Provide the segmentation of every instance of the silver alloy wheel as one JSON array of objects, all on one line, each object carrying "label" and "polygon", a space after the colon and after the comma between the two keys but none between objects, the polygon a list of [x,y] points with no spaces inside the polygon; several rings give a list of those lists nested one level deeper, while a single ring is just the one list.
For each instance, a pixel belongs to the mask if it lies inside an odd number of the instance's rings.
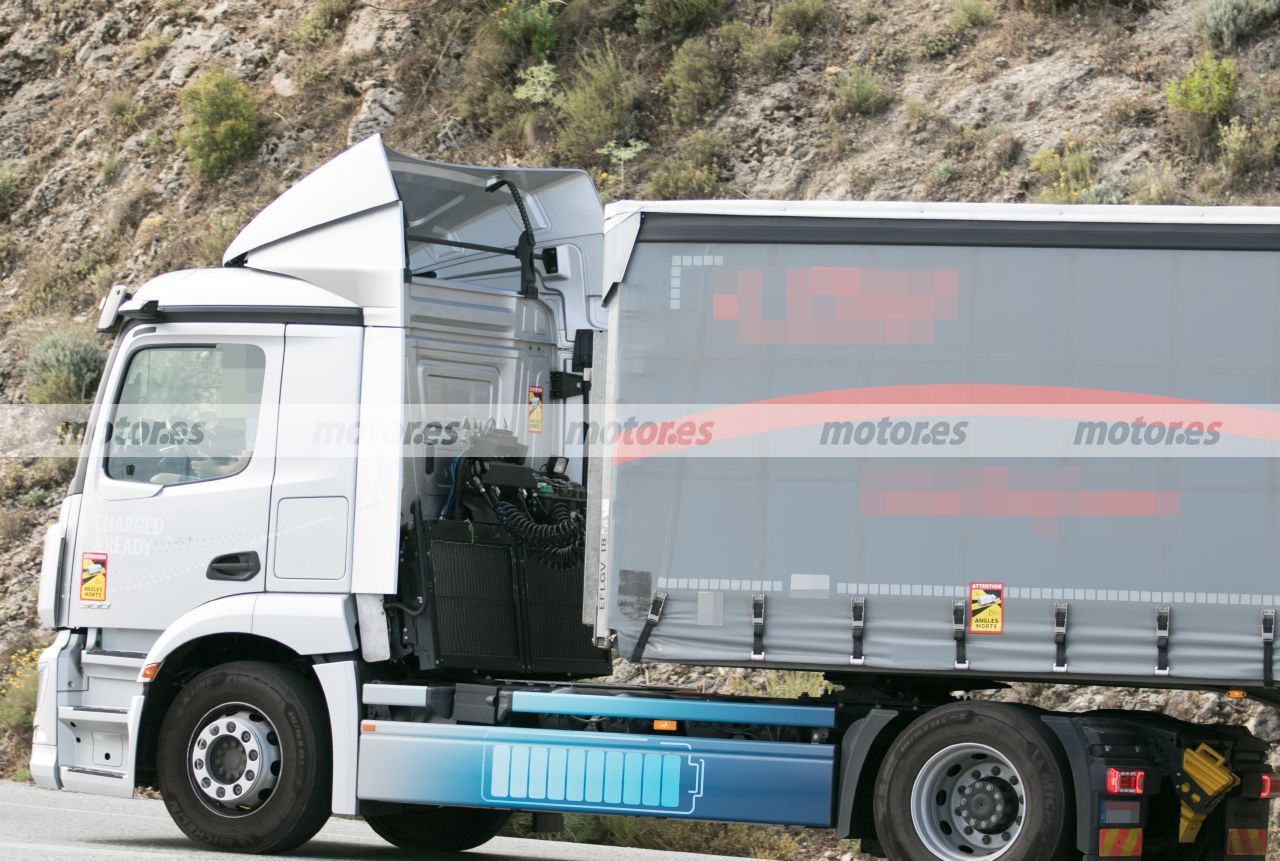
[{"label": "silver alloy wheel", "polygon": [[260,808],[270,796],[278,782],[282,761],[278,735],[272,723],[260,712],[247,705],[237,703],[223,705],[209,712],[200,722],[189,746],[188,773],[200,799],[217,814],[232,816],[247,815]]},{"label": "silver alloy wheel", "polygon": [[973,743],[951,745],[938,752],[925,763],[911,789],[911,816],[917,836],[934,856],[945,861],[967,861],[974,858],[997,859],[1014,846],[1025,822],[1028,808],[1022,777],[1003,754],[988,745]]}]

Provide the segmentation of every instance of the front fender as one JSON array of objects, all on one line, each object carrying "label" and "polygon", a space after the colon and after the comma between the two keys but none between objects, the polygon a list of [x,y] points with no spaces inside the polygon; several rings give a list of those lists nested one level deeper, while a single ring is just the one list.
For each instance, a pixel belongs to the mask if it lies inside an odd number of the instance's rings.
[{"label": "front fender", "polygon": [[[351,595],[267,593],[235,595],[209,602],[191,610],[172,623],[156,641],[148,653],[144,667],[159,664],[180,647],[204,637],[235,633],[255,635],[276,641],[300,655],[346,654],[358,649],[354,600]],[[146,677],[140,674],[139,681],[147,681]]]}]

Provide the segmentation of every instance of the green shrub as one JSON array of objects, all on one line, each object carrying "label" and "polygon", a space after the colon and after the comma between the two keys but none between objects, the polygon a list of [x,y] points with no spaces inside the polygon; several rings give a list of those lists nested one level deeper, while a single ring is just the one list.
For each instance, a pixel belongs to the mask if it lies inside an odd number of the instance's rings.
[{"label": "green shrub", "polygon": [[31,648],[18,651],[9,656],[4,674],[0,676],[0,727],[13,732],[25,732],[31,729],[37,704],[38,684],[38,662],[40,649]]},{"label": "green shrub", "polygon": [[912,97],[907,97],[904,102],[904,107],[908,120],[914,123],[925,122],[933,118],[936,112],[932,106],[924,100]]},{"label": "green shrub", "polygon": [[141,62],[149,64],[154,62],[166,53],[171,41],[163,35],[158,33],[135,42],[133,53],[134,57]]},{"label": "green shrub", "polygon": [[636,6],[638,30],[645,35],[675,42],[712,24],[721,10],[722,0],[639,0]]},{"label": "green shrub", "polygon": [[940,185],[946,185],[958,177],[961,172],[960,168],[954,161],[946,160],[933,166],[930,172],[933,180]]},{"label": "green shrub", "polygon": [[548,62],[543,62],[520,71],[517,75],[519,82],[513,92],[514,98],[532,105],[544,105],[554,101],[558,84],[558,75],[554,66]]},{"label": "green shrub", "polygon": [[954,29],[961,30],[991,25],[996,20],[996,13],[985,0],[957,0],[948,21]]},{"label": "green shrub", "polygon": [[1194,13],[1194,23],[1197,31],[1206,41],[1226,49],[1231,49],[1242,39],[1251,35],[1267,25],[1272,20],[1280,16],[1280,0],[1201,0]]},{"label": "green shrub", "polygon": [[560,8],[561,4],[552,0],[513,0],[500,8],[494,15],[497,33],[509,44],[518,50],[521,55],[528,55],[540,62],[545,60],[556,47],[557,39],[556,19],[554,10]]},{"label": "green shrub", "polygon": [[856,67],[832,77],[832,114],[837,119],[846,119],[854,116],[875,114],[886,107],[892,99],[876,75],[868,69],[861,67]]},{"label": "green shrub", "polygon": [[899,40],[890,36],[879,36],[868,40],[863,54],[861,58],[865,65],[872,69],[884,71],[895,71],[901,69],[911,60],[908,50]]},{"label": "green shrub", "polygon": [[[9,509],[11,510],[0,510],[0,545],[7,545],[26,540],[30,537],[32,526],[31,516],[29,512]],[[3,711],[3,705],[0,701],[0,711]]]},{"label": "green shrub", "polygon": [[596,160],[598,150],[611,141],[629,139],[635,136],[634,107],[640,91],[640,83],[634,72],[626,66],[611,47],[586,51],[579,60],[575,77],[559,102],[564,122],[559,148],[569,159],[584,163]]},{"label": "green shrub", "polygon": [[1033,156],[1030,163],[1032,170],[1040,174],[1047,185],[1042,189],[1040,197],[1043,202],[1062,204],[1115,204],[1121,202],[1121,194],[1106,183],[1098,179],[1094,156],[1090,148],[1068,139],[1059,150],[1048,150],[1040,152]]},{"label": "green shrub", "polygon": [[49,492],[43,488],[36,487],[30,489],[23,494],[19,500],[22,505],[29,507],[39,507],[45,504],[49,496]]},{"label": "green shrub", "polygon": [[1148,165],[1144,170],[1130,179],[1126,189],[1126,198],[1132,203],[1138,205],[1171,205],[1185,203],[1185,198],[1180,191],[1181,183],[1174,169],[1168,164]]},{"label": "green shrub", "polygon": [[211,178],[223,175],[235,164],[252,156],[258,150],[262,118],[258,103],[252,92],[231,73],[215,69],[182,90],[180,97],[184,125],[178,137],[187,150],[190,163],[200,175]]},{"label": "green shrub", "polygon": [[77,404],[89,402],[94,395],[104,359],[102,345],[97,337],[66,329],[58,329],[42,337],[32,345],[25,362],[25,379],[27,400],[33,404]]},{"label": "green shrub", "polygon": [[107,95],[103,103],[107,123],[111,130],[121,137],[125,137],[141,129],[147,116],[147,107],[126,92],[117,91]]},{"label": "green shrub", "polygon": [[21,201],[21,193],[25,180],[25,172],[22,166],[18,163],[10,161],[0,161],[0,218],[4,217],[14,210]]},{"label": "green shrub", "polygon": [[774,9],[772,20],[773,27],[785,34],[807,35],[829,21],[830,11],[827,0],[785,0]]},{"label": "green shrub", "polygon": [[661,168],[650,175],[647,187],[647,197],[659,200],[692,199],[711,199],[724,196],[729,190],[721,178],[721,173],[728,168],[730,159],[727,147],[719,136],[711,132],[699,131],[694,134],[679,149],[676,155],[664,162]]},{"label": "green shrub", "polygon": [[942,26],[926,35],[920,45],[920,56],[927,59],[938,59],[951,53],[961,46],[965,32],[975,28],[988,26],[995,21],[996,13],[985,0],[957,0],[952,11]]},{"label": "green shrub", "polygon": [[91,249],[83,252],[72,261],[61,261],[49,258],[40,259],[31,268],[18,302],[19,307],[25,314],[45,314],[56,309],[66,307],[88,296],[100,297],[112,281],[112,272],[98,252]]},{"label": "green shrub", "polygon": [[302,19],[292,36],[293,45],[302,50],[315,50],[335,43],[341,37],[347,21],[354,8],[354,0],[317,0]]},{"label": "green shrub", "polygon": [[1237,67],[1232,59],[1216,60],[1209,51],[1205,51],[1193,63],[1183,76],[1170,82],[1165,91],[1166,101],[1190,148],[1194,151],[1201,151],[1209,134],[1217,123],[1225,119],[1229,113],[1235,96],[1238,79]]},{"label": "green shrub", "polygon": [[624,144],[612,141],[597,151],[607,158],[613,171],[612,175],[607,173],[602,176],[607,182],[609,192],[618,196],[625,196],[627,192],[627,168],[631,162],[649,148],[649,143],[633,139]]},{"label": "green shrub", "polygon": [[1219,129],[1219,159],[1228,180],[1236,184],[1252,172],[1268,169],[1276,163],[1280,144],[1274,122],[1270,127],[1261,123],[1251,123],[1239,117],[1234,117]]},{"label": "green shrub", "polygon": [[113,185],[118,178],[122,167],[122,161],[120,157],[112,155],[104,159],[100,166],[99,177],[102,184],[108,186]]},{"label": "green shrub", "polygon": [[754,75],[769,76],[777,73],[799,50],[803,46],[804,40],[799,34],[779,32],[771,28],[754,34],[752,38],[741,43],[740,61],[743,68]]},{"label": "green shrub", "polygon": [[920,45],[920,56],[927,59],[938,59],[951,53],[960,46],[962,38],[962,32],[948,23],[925,36]]},{"label": "green shrub", "polygon": [[696,122],[723,100],[733,58],[707,38],[697,37],[686,41],[677,52],[671,68],[663,78],[663,84],[669,95],[673,118],[678,126],[686,126]]},{"label": "green shrub", "polygon": [[888,17],[888,10],[880,0],[865,0],[858,5],[854,15],[855,21],[864,27],[868,27]]}]

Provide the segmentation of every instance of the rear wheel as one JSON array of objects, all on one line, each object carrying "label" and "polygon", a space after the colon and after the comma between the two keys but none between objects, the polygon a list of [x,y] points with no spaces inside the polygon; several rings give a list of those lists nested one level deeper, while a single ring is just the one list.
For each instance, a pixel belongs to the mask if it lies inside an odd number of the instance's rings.
[{"label": "rear wheel", "polygon": [[181,690],[163,718],[157,754],[157,777],[166,807],[177,825],[193,840],[219,850],[258,853],[284,852],[308,841],[323,825],[330,813],[331,759],[327,709],[318,691],[300,673],[282,666],[256,662],[234,662],[201,673]]},{"label": "rear wheel", "polygon": [[480,846],[495,837],[511,816],[510,812],[484,809],[430,806],[405,806],[402,810],[394,813],[365,814],[366,821],[379,836],[397,847],[422,852],[445,852],[462,851]]},{"label": "rear wheel", "polygon": [[1060,861],[1079,856],[1072,851],[1070,803],[1066,773],[1053,740],[1031,713],[1017,708],[990,703],[962,702],[934,709],[907,727],[890,748],[882,765],[874,794],[874,812],[878,836],[890,859],[961,861],[980,859],[1012,861]]}]

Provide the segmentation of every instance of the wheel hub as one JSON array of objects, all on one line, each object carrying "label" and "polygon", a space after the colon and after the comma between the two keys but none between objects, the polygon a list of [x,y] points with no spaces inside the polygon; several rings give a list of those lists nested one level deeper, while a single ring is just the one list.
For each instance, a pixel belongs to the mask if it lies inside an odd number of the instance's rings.
[{"label": "wheel hub", "polygon": [[262,714],[247,707],[229,706],[212,711],[202,722],[193,739],[189,760],[189,772],[195,787],[206,802],[225,812],[251,812],[263,804],[277,785],[281,764],[279,740],[274,728]]},{"label": "wheel hub", "polygon": [[990,777],[985,780],[976,780],[959,788],[959,806],[961,818],[976,830],[986,834],[1000,833],[1013,823],[1018,811],[1017,795],[1011,785],[999,777]]},{"label": "wheel hub", "polygon": [[964,861],[975,858],[996,859],[1012,848],[1021,832],[1027,813],[1026,795],[1021,776],[1004,755],[987,745],[969,743],[953,745],[940,751],[927,761],[912,787],[911,796],[912,821],[917,835],[934,857],[948,861]]}]

